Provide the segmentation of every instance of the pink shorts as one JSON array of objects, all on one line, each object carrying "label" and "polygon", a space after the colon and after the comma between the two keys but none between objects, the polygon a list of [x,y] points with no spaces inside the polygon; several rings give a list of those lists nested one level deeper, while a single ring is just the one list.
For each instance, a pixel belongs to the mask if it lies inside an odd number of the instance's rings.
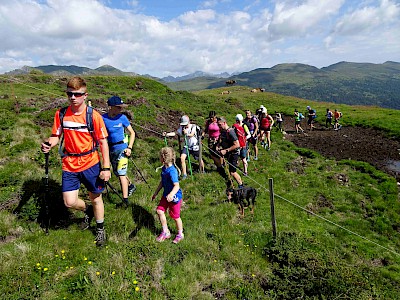
[{"label": "pink shorts", "polygon": [[160,210],[166,212],[167,209],[169,209],[169,214],[172,219],[176,219],[180,218],[180,211],[182,200],[177,203],[167,201],[166,197],[163,196],[160,201],[157,207],[157,210]]}]

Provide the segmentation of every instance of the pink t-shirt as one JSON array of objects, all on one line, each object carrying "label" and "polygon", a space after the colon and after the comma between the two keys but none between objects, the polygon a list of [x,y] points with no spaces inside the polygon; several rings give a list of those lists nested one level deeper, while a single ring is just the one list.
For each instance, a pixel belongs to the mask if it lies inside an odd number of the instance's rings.
[{"label": "pink t-shirt", "polygon": [[208,125],[208,132],[209,138],[212,138],[217,139],[220,135],[220,130],[218,125],[217,122],[213,122]]}]

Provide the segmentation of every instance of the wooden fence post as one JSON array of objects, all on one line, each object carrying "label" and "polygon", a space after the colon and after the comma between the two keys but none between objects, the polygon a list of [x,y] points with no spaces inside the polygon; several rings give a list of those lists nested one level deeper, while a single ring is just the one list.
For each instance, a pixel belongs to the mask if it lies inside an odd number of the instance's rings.
[{"label": "wooden fence post", "polygon": [[271,220],[272,225],[273,237],[276,238],[277,232],[276,227],[275,210],[274,199],[273,180],[272,178],[269,178],[269,182],[270,200]]}]

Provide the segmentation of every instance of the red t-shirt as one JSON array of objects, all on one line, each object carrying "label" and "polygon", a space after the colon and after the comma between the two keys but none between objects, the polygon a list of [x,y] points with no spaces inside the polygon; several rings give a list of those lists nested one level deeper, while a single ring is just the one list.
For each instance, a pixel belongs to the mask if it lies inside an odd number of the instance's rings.
[{"label": "red t-shirt", "polygon": [[[86,109],[80,114],[74,114],[69,106],[63,118],[63,125],[66,127],[73,127],[71,128],[64,128],[64,146],[67,153],[83,153],[89,151],[93,148],[93,139],[87,128],[78,128],[82,126],[86,126]],[[100,160],[98,150],[83,156],[67,156],[62,159],[62,168],[64,171],[75,172],[81,172],[97,164]],[[107,138],[108,134],[102,117],[97,111],[93,110],[93,119],[94,135],[96,140]],[[55,114],[52,132],[52,136],[60,137],[63,132],[61,127],[59,115],[59,109]]]}]

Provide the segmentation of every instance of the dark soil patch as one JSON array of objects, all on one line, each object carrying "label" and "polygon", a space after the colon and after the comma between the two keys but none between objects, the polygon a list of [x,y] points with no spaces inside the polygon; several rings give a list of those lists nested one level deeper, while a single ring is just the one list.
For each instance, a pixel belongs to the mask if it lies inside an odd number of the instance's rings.
[{"label": "dark soil patch", "polygon": [[290,117],[286,117],[284,121],[284,126],[286,133],[285,138],[293,142],[296,146],[313,150],[327,157],[335,158],[337,160],[348,159],[367,162],[376,168],[385,172],[393,176],[400,182],[400,144],[399,140],[387,137],[384,132],[376,129],[357,127],[344,127],[340,130],[326,129],[324,124],[315,123],[316,128],[311,131],[308,130],[306,120],[302,121],[301,127],[305,130],[305,134],[296,134],[294,126],[294,119]]}]

